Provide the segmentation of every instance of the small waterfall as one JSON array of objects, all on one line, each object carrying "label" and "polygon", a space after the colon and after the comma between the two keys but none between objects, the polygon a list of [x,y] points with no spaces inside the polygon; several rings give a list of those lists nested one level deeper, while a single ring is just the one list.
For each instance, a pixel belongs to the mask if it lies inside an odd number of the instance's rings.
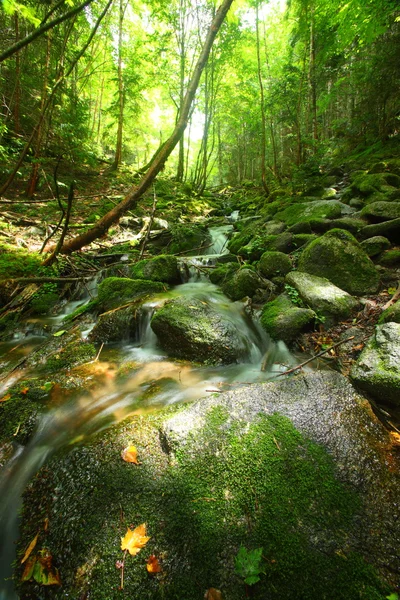
[{"label": "small waterfall", "polygon": [[211,239],[211,245],[205,249],[204,254],[207,255],[220,255],[228,253],[228,249],[226,247],[228,239],[228,234],[232,231],[233,227],[232,225],[222,225],[222,226],[210,228],[209,232]]}]

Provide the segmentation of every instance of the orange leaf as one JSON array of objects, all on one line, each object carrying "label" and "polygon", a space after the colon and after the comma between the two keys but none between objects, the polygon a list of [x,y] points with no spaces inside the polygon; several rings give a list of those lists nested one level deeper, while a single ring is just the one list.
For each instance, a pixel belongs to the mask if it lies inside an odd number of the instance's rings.
[{"label": "orange leaf", "polygon": [[6,395],[1,398],[0,397],[0,402],[4,402],[10,399],[11,398],[11,394],[6,394]]},{"label": "orange leaf", "polygon": [[21,565],[22,564],[27,560],[35,546],[36,546],[37,540],[38,540],[39,532],[38,532],[34,538],[32,540],[28,546],[25,552],[24,556],[21,561]]},{"label": "orange leaf", "polygon": [[210,588],[205,592],[204,596],[204,600],[222,600],[222,595],[220,591],[214,588]]},{"label": "orange leaf", "polygon": [[24,395],[26,395],[29,390],[29,387],[25,387],[21,389],[20,392]]},{"label": "orange leaf", "polygon": [[146,536],[146,524],[144,523],[132,530],[128,528],[125,536],[121,538],[121,550],[128,550],[131,555],[134,556],[146,545],[150,537]]},{"label": "orange leaf", "polygon": [[152,555],[148,558],[146,567],[147,571],[151,574],[158,573],[162,571],[162,569],[156,556]]},{"label": "orange leaf", "polygon": [[131,445],[123,450],[121,454],[122,459],[127,462],[133,463],[138,465],[139,463],[137,459],[137,450],[135,446]]}]

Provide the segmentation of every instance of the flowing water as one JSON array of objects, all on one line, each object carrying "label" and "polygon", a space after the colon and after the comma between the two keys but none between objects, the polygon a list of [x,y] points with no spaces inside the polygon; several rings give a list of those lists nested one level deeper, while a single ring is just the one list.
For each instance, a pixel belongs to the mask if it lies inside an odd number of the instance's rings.
[{"label": "flowing water", "polygon": [[[139,411],[150,411],[174,402],[189,401],[214,393],[228,390],[242,384],[264,381],[293,365],[294,360],[283,344],[272,343],[256,321],[246,314],[242,303],[229,301],[207,278],[205,272],[226,249],[227,234],[233,226],[228,225],[211,229],[212,244],[204,256],[187,258],[182,268],[186,282],[156,297],[142,307],[135,341],[105,347],[99,360],[86,367],[91,369],[93,378],[104,382],[93,391],[76,399],[69,400],[60,406],[51,410],[40,418],[36,432],[25,448],[17,447],[13,456],[0,474],[0,600],[17,600],[11,581],[6,581],[12,574],[11,564],[14,558],[15,541],[18,536],[18,512],[23,491],[30,479],[56,450],[78,443],[84,443],[89,436]],[[199,298],[217,307],[219,312],[231,321],[248,346],[248,355],[245,362],[221,366],[201,366],[171,359],[157,346],[157,339],[149,324],[154,310],[168,299],[183,295]],[[19,351],[19,355],[23,356],[30,352],[37,342],[42,342],[54,328],[61,327],[65,314],[25,323],[10,341],[0,345],[0,358],[3,367],[10,364],[10,353]],[[116,365],[134,365],[122,381],[115,378]],[[72,303],[64,310],[72,312],[76,305]],[[88,299],[80,298],[80,304]]]}]

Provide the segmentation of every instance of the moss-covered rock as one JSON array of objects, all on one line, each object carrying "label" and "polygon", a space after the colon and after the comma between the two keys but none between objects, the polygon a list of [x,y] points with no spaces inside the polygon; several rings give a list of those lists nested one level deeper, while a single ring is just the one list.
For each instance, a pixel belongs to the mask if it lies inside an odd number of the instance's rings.
[{"label": "moss-covered rock", "polygon": [[218,266],[210,272],[209,277],[211,282],[216,285],[220,285],[226,280],[232,277],[233,275],[240,267],[239,263],[235,263],[229,262],[229,263]]},{"label": "moss-covered rock", "polygon": [[299,262],[299,270],[328,279],[337,286],[352,295],[359,295],[376,292],[379,286],[379,274],[375,266],[352,234],[344,230],[337,229],[328,232],[309,244],[302,253]]},{"label": "moss-covered rock", "polygon": [[378,255],[385,250],[389,249],[391,245],[390,241],[386,237],[382,236],[374,236],[361,242],[361,246],[370,258]]},{"label": "moss-covered rock", "polygon": [[285,294],[281,294],[276,299],[265,304],[262,310],[261,320],[261,324],[267,333],[275,340],[282,340],[286,343],[290,343],[301,333],[312,326],[315,320],[316,314],[313,310],[305,308],[301,308],[292,303],[289,297]]},{"label": "moss-covered rock", "polygon": [[49,392],[52,386],[50,382],[46,385],[38,379],[31,379],[29,380],[22,380],[7,390],[7,393],[3,395],[0,404],[0,443],[7,441],[13,441],[23,445],[27,443],[35,428],[38,415],[45,409],[49,396]]},{"label": "moss-covered rock", "polygon": [[181,282],[177,258],[171,255],[159,255],[154,258],[141,260],[131,268],[131,275],[132,279],[141,279],[151,281],[157,281],[172,284],[176,284]]},{"label": "moss-covered rock", "polygon": [[340,319],[348,318],[355,310],[359,306],[359,302],[349,294],[334,285],[327,279],[297,271],[293,271],[286,276],[286,282],[297,290],[303,303],[308,306],[317,313],[319,317],[324,317],[328,325],[330,325]]},{"label": "moss-covered rock", "polygon": [[395,249],[384,251],[381,255],[380,254],[377,260],[381,266],[393,267],[396,266],[400,264],[400,250],[396,249]]},{"label": "moss-covered rock", "polygon": [[207,227],[201,224],[192,223],[190,224],[183,224],[179,223],[172,226],[170,231],[171,239],[168,248],[169,253],[172,254],[186,253],[192,250],[198,252],[201,247],[205,247],[210,243],[210,239]]},{"label": "moss-covered rock", "polygon": [[360,238],[365,239],[376,236],[383,236],[387,237],[391,241],[400,243],[400,218],[396,218],[398,219],[394,219],[380,223],[371,224],[364,227],[360,232]]},{"label": "moss-covered rock", "polygon": [[230,316],[218,311],[217,307],[206,298],[202,299],[182,297],[168,302],[161,308],[156,311],[151,322],[151,326],[158,338],[161,347],[174,357],[202,362],[227,364],[239,361],[247,356],[250,348],[244,336],[240,334],[237,324]]},{"label": "moss-covered rock", "polygon": [[291,261],[287,255],[281,252],[274,252],[266,251],[261,257],[258,263],[257,267],[259,271],[264,277],[269,278],[281,275],[285,275],[292,269],[292,265]]},{"label": "moss-covered rock", "polygon": [[361,172],[360,174],[356,175],[351,184],[351,189],[353,193],[366,197],[370,197],[377,193],[385,194],[390,192],[394,189],[400,187],[400,177],[396,175],[388,173],[371,173]]},{"label": "moss-covered rock", "polygon": [[166,291],[167,287],[165,283],[141,279],[133,279],[117,277],[110,277],[103,280],[98,287],[98,305],[100,310],[107,311],[122,305],[133,300],[138,297],[161,292]]},{"label": "moss-covered rock", "polygon": [[271,286],[256,273],[253,269],[247,268],[242,268],[238,270],[231,271],[229,276],[228,276],[219,284],[224,294],[234,301],[241,300],[247,296],[252,298],[259,290],[266,289],[268,295],[273,291]]},{"label": "moss-covered rock", "polygon": [[366,205],[361,211],[361,216],[367,218],[371,223],[380,222],[400,218],[400,202],[390,201],[392,202],[374,202]]},{"label": "moss-covered rock", "polygon": [[99,316],[94,327],[89,334],[89,340],[100,343],[126,341],[134,339],[136,335],[138,320],[138,309],[142,300],[138,300],[138,302],[120,310],[112,310],[104,313]]},{"label": "moss-covered rock", "polygon": [[293,204],[282,211],[278,212],[274,215],[274,218],[283,222],[290,226],[301,221],[308,221],[321,218],[327,219],[340,218],[344,206],[341,202],[333,200],[316,200],[318,201],[297,203]]},{"label": "moss-covered rock", "polygon": [[353,382],[376,398],[381,401],[400,405],[400,324],[393,322],[389,322],[376,327],[375,335],[368,342],[356,363],[351,370],[351,378]]},{"label": "moss-covered rock", "polygon": [[390,322],[400,323],[400,299],[398,301],[383,311],[379,318],[379,324]]},{"label": "moss-covered rock", "polygon": [[[199,600],[210,587],[218,588],[228,600],[243,600],[246,592],[243,580],[235,570],[235,560],[241,545],[248,550],[263,548],[260,581],[251,588],[253,600],[287,600],[295,598],[317,600],[334,596],[335,600],[380,600],[391,592],[370,563],[392,566],[396,559],[396,551],[391,555],[397,532],[395,516],[386,518],[396,498],[395,475],[388,471],[381,448],[387,446],[389,437],[366,404],[338,374],[317,373],[266,385],[258,385],[201,401],[181,411],[175,420],[168,415],[136,417],[103,434],[86,447],[81,446],[52,460],[34,479],[25,497],[18,559],[22,558],[28,541],[40,531],[38,547],[48,546],[59,569],[63,587],[52,586],[45,590],[50,599],[92,597],[96,600],[116,600],[122,596],[147,600]],[[115,568],[116,560],[123,560],[120,541],[127,531],[145,521],[150,540],[135,558],[127,555],[124,562],[124,590],[119,589],[120,571]],[[38,600],[44,593],[33,582],[20,583],[21,560],[16,561],[20,600]],[[133,444],[138,448],[140,467],[121,461],[121,449]],[[156,555],[164,571],[150,577],[144,567],[150,555]],[[369,510],[374,492],[377,497],[375,511]],[[47,516],[51,525],[44,532],[43,521]]]},{"label": "moss-covered rock", "polygon": [[96,350],[93,344],[84,342],[78,344],[75,342],[71,342],[59,350],[53,353],[47,357],[45,366],[43,368],[44,371],[49,373],[56,372],[63,370],[67,371],[73,367],[82,364],[91,360],[96,356]]}]

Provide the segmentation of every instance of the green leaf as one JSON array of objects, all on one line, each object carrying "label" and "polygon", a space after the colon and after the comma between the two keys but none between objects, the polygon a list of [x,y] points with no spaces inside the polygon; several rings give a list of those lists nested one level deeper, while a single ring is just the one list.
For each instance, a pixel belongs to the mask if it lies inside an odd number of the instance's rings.
[{"label": "green leaf", "polygon": [[59,337],[66,333],[68,331],[66,330],[61,330],[57,331],[57,332],[53,334],[53,337]]},{"label": "green leaf", "polygon": [[263,571],[260,564],[262,557],[263,548],[260,548],[252,550],[247,550],[245,547],[241,546],[235,560],[235,572],[242,577],[247,585],[253,585],[258,582],[260,578],[259,576]]},{"label": "green leaf", "polygon": [[385,600],[399,600],[399,597],[397,593],[393,593],[391,594],[385,598],[387,599]]}]

